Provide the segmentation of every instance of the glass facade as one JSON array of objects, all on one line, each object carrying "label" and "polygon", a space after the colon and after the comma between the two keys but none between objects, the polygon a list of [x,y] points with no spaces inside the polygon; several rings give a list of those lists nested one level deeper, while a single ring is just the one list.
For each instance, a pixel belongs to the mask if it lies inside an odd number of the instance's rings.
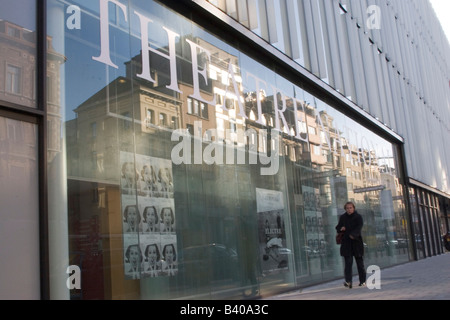
[{"label": "glass facade", "polygon": [[[0,1],[0,205],[0,284],[0,299],[40,299],[40,231],[38,183],[39,179],[39,150],[37,122],[33,118],[23,114],[18,115],[5,109],[5,105],[25,109],[37,109],[36,97],[37,61],[36,57],[37,49],[36,32],[37,28],[36,13],[36,4],[32,1],[20,0],[13,3],[5,1]],[[30,10],[22,11],[23,6],[27,6]]]},{"label": "glass facade", "polygon": [[[48,298],[53,299],[93,300],[142,299],[246,299],[260,293],[264,296],[343,277],[343,260],[335,243],[335,228],[346,201],[353,201],[364,220],[365,264],[386,267],[443,253],[442,236],[448,228],[445,194],[431,192],[427,186],[404,178],[402,147],[396,138],[370,129],[373,122],[353,118],[354,114],[282,67],[277,60],[259,56],[248,44],[208,27],[198,18],[194,21],[160,1],[126,0],[46,0],[46,36],[39,36],[37,15],[42,5],[33,0],[0,1],[0,185],[2,209],[0,264],[1,283],[0,297],[26,299]],[[261,25],[260,35],[275,31]],[[40,57],[44,39],[46,57]],[[28,255],[14,254],[19,250]]]},{"label": "glass facade", "polygon": [[[50,286],[53,297],[69,297],[73,299],[114,299],[241,298],[257,291],[268,293],[339,277],[344,273],[338,246],[334,242],[335,226],[347,200],[354,200],[365,221],[364,234],[367,264],[386,266],[409,260],[407,223],[397,146],[378,136],[304,89],[275,72],[276,66],[259,62],[239,49],[239,43],[231,45],[189,20],[154,1],[66,1],[48,0],[48,33],[52,58],[57,61],[53,80],[56,86],[52,116],[56,124],[49,127],[49,150],[48,157],[50,225],[49,242],[56,244],[50,251]],[[57,276],[66,260],[81,269],[81,290],[74,285],[68,291],[65,278]]]},{"label": "glass facade", "polygon": [[0,192],[0,215],[1,219],[0,228],[0,240],[2,244],[0,250],[0,281],[2,285],[0,291],[0,299],[14,299],[18,300],[25,299],[39,299],[40,293],[39,281],[40,277],[39,256],[40,251],[39,244],[38,165],[37,128],[35,124],[16,120],[0,116],[0,188],[3,192]]},{"label": "glass facade", "polygon": [[[37,67],[36,62],[36,46],[37,42],[36,33],[36,5],[34,1],[24,0],[20,0],[6,4],[6,1],[0,1],[0,95],[0,99],[7,102],[31,108],[36,108],[36,79],[37,75],[36,71]],[[29,8],[26,12],[22,10],[23,6]]]}]

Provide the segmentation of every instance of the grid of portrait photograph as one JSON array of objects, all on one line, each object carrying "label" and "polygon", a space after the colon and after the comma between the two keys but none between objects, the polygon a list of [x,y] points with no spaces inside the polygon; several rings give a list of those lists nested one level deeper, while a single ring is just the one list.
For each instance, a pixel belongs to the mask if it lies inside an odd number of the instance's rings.
[{"label": "grid of portrait photograph", "polygon": [[320,254],[326,252],[326,246],[322,214],[321,210],[319,189],[306,186],[301,187],[303,191],[305,224],[306,238],[305,250],[309,258],[315,258],[320,256]]},{"label": "grid of portrait photograph", "polygon": [[121,199],[123,231],[124,259],[124,270],[126,279],[138,279],[150,277],[172,276],[177,274],[177,247],[175,209],[174,204],[171,160],[164,159],[141,155],[135,155],[131,153],[121,152]]}]

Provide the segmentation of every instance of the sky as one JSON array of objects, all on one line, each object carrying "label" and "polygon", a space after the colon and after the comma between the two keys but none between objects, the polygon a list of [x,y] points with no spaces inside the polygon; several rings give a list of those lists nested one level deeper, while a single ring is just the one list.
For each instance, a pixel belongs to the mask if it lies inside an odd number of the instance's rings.
[{"label": "sky", "polygon": [[450,15],[450,0],[430,0],[431,3],[437,15],[446,34],[449,41],[450,43],[450,21],[449,17]]}]

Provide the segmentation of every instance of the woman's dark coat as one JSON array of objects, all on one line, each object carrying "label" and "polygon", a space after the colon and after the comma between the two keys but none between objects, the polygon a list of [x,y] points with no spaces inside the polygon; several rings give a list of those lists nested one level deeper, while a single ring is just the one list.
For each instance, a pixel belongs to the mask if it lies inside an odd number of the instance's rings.
[{"label": "woman's dark coat", "polygon": [[[361,215],[355,210],[353,214],[350,215],[346,213],[342,214],[339,219],[338,225],[335,227],[338,232],[344,225],[346,229],[341,245],[340,250],[340,256],[349,256],[362,257],[364,254],[364,245],[363,240],[361,234],[361,230],[363,226],[363,219]],[[354,239],[349,238],[351,234]]]}]

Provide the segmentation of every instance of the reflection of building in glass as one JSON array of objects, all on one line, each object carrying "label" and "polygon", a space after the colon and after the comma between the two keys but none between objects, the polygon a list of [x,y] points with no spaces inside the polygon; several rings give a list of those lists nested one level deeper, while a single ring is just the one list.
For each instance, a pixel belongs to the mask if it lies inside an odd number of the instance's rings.
[{"label": "reflection of building in glass", "polygon": [[[0,91],[0,99],[30,107],[35,107],[36,101],[36,33],[32,31],[25,29],[13,23],[4,20],[0,22],[0,42],[2,45],[0,49],[0,74],[2,85]],[[59,71],[59,65],[55,70]]]},{"label": "reflection of building in glass", "polygon": [[[36,83],[37,76],[36,41],[36,32],[24,28],[18,25],[8,21],[0,20],[0,100],[7,101],[19,105],[32,108],[37,108],[36,103],[37,86]],[[52,45],[52,38],[47,36],[47,50],[48,54],[47,67],[47,107],[48,111],[47,122],[49,130],[52,134],[48,137],[48,152],[50,162],[56,154],[61,151],[61,138],[59,134],[61,127],[61,119],[60,92],[59,87],[61,66],[65,61],[63,56],[55,52]]]},{"label": "reflection of building in glass", "polygon": [[[146,88],[151,88],[155,91],[177,100],[179,105],[177,111],[171,110],[167,105],[163,105],[158,102],[141,109],[142,117],[134,117],[138,121],[143,121],[143,131],[146,131],[153,127],[164,127],[170,130],[180,129],[188,129],[191,134],[194,134],[194,121],[202,121],[202,132],[199,136],[204,134],[205,130],[216,128],[214,113],[214,106],[190,97],[193,93],[192,74],[192,64],[188,56],[189,50],[185,39],[181,39],[177,44],[177,56],[176,61],[178,76],[178,87],[182,93],[171,90],[167,88],[171,82],[171,76],[167,59],[164,58],[153,52],[149,52],[150,65],[152,66],[151,73],[154,82],[146,81],[136,76],[142,70],[142,55],[135,56],[131,62],[127,62],[127,78],[132,79]],[[213,85],[211,79],[209,79],[209,84],[200,83],[200,89],[202,97],[207,101],[211,101],[213,97],[212,89]],[[159,52],[166,52],[168,48],[160,48]]]},{"label": "reflection of building in glass", "polygon": [[[36,76],[35,78],[36,60],[36,44],[35,33],[25,29],[11,22],[1,20],[0,26],[0,99],[29,107],[36,107],[35,90]],[[20,178],[24,174],[20,171],[27,171],[39,160],[35,158],[30,158],[30,152],[29,148],[34,148],[37,140],[37,132],[34,126],[28,123],[17,121],[2,117],[0,117],[0,147],[2,172],[8,172],[13,176]],[[3,155],[8,155],[11,150],[16,150],[10,155],[14,155],[13,163],[6,167],[7,161],[3,161]]]},{"label": "reflection of building in glass", "polygon": [[[131,83],[130,79],[120,77],[103,89],[87,100],[76,109],[77,118],[67,122],[67,137],[73,142],[67,150],[70,154],[69,158],[74,160],[69,167],[70,175],[106,180],[116,184],[117,180],[118,156],[120,150],[132,152],[129,148],[135,138],[138,144],[144,146],[149,135],[165,132],[180,127],[181,111],[181,102],[174,97],[158,92],[154,89],[145,86],[137,81]],[[153,150],[158,147],[153,145]]]}]

